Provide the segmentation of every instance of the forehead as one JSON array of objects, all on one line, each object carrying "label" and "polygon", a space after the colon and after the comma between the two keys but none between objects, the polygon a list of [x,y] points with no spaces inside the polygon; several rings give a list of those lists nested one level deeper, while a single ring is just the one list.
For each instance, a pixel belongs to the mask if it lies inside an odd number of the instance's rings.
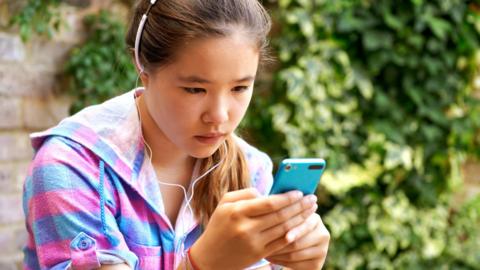
[{"label": "forehead", "polygon": [[235,33],[226,37],[214,37],[198,39],[189,42],[182,47],[178,49],[173,62],[164,68],[172,75],[179,77],[198,76],[214,82],[219,82],[236,79],[248,76],[254,76],[257,70],[259,59],[259,50],[254,42],[245,35],[239,33]]}]

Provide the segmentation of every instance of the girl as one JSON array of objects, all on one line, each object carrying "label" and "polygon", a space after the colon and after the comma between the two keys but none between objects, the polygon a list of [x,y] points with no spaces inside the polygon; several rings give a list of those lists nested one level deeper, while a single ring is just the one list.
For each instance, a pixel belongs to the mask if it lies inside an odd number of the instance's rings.
[{"label": "girl", "polygon": [[126,40],[133,53],[139,76],[144,86],[98,105],[87,108],[49,130],[32,135],[32,144],[36,151],[24,188],[24,207],[29,238],[25,250],[25,269],[246,269],[268,269],[281,266],[297,269],[321,269],[325,259],[329,240],[328,232],[316,213],[316,196],[304,196],[298,192],[267,196],[272,183],[272,166],[270,158],[233,134],[245,113],[252,96],[253,86],[259,63],[265,54],[267,34],[270,28],[270,19],[263,7],[255,0],[141,0],[137,4]]}]

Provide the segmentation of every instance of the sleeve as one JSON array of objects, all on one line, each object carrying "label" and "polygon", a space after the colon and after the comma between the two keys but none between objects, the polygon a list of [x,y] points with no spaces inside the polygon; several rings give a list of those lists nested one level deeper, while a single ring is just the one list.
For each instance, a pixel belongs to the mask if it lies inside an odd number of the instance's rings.
[{"label": "sleeve", "polygon": [[259,164],[255,173],[254,171],[253,183],[254,187],[259,191],[259,193],[265,196],[269,195],[271,189],[273,184],[273,164],[269,156],[262,152],[260,152],[256,155],[252,155],[252,160],[251,162],[255,164]]},{"label": "sleeve", "polygon": [[[109,185],[109,180],[101,181],[100,165],[102,161],[89,150],[74,142],[62,137],[53,137],[46,140],[42,147],[38,150],[31,164],[27,178],[24,185],[23,204],[28,234],[28,241],[24,250],[25,260],[25,269],[96,269],[102,264],[126,263],[134,270],[139,258],[128,249],[124,238],[117,225],[115,217],[116,211],[116,200],[113,185]],[[101,198],[99,191],[104,188],[108,196]],[[104,202],[104,207],[99,206]]]}]

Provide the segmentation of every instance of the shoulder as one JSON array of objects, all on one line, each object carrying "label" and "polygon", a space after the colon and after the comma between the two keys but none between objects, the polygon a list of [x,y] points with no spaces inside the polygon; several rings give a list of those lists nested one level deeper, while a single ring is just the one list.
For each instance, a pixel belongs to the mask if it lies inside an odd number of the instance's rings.
[{"label": "shoulder", "polygon": [[24,195],[27,200],[35,196],[58,191],[65,192],[72,189],[79,189],[88,190],[92,189],[93,180],[98,178],[98,171],[97,169],[98,157],[81,145],[64,137],[58,136],[50,136],[45,141],[35,154],[34,158],[30,164],[29,171],[24,183]]},{"label": "shoulder", "polygon": [[242,151],[245,157],[249,169],[252,187],[255,187],[260,193],[264,195],[268,194],[271,188],[273,182],[273,178],[272,173],[273,165],[270,157],[264,152],[258,149],[247,142],[243,139],[237,136],[235,136],[236,143]]},{"label": "shoulder", "polygon": [[92,152],[81,144],[63,136],[49,136],[37,150],[31,163],[31,168],[41,168],[56,165],[57,167],[76,168],[80,170],[83,168],[98,164],[99,158]]}]

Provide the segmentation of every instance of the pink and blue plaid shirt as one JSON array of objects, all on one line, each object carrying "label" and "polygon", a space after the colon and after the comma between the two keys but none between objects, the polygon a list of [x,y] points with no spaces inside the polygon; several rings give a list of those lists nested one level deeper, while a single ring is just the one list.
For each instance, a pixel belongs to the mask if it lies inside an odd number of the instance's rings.
[{"label": "pink and blue plaid shirt", "polygon": [[[188,249],[202,233],[202,228],[189,211],[182,211],[186,207],[184,201],[174,229],[166,216],[161,193],[154,171],[145,154],[140,125],[134,101],[135,93],[141,93],[142,89],[136,89],[99,105],[88,107],[75,115],[65,119],[49,130],[30,135],[35,152],[24,186],[23,204],[28,232],[28,241],[24,249],[24,269],[94,269],[103,264],[127,263],[133,269],[175,269],[179,263],[184,250]],[[264,195],[268,194],[272,184],[272,163],[268,156],[238,138],[237,142],[245,154],[251,175],[251,185]],[[264,259],[251,268],[269,264]],[[192,177],[196,175],[195,169]]]}]

